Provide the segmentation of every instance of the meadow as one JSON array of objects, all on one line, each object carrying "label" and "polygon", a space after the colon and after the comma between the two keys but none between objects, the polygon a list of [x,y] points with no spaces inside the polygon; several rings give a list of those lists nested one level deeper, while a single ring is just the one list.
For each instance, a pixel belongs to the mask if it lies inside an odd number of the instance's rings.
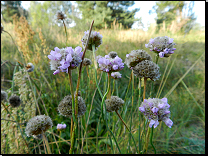
[{"label": "meadow", "polygon": [[[70,135],[71,119],[63,116],[58,112],[57,108],[61,100],[67,95],[71,95],[68,73],[62,72],[53,76],[53,72],[50,68],[50,61],[47,57],[55,47],[62,48],[66,47],[66,38],[64,27],[53,26],[37,27],[32,27],[24,18],[18,19],[16,18],[13,24],[3,22],[4,30],[10,33],[1,32],[1,90],[8,92],[8,97],[14,94],[20,95],[22,102],[18,108],[12,108],[7,101],[5,103],[7,110],[1,105],[1,154],[16,153],[35,153],[40,154],[49,153],[48,148],[55,154],[68,154],[71,142]],[[156,59],[155,54],[145,47],[149,40],[158,36],[167,36],[174,39],[176,49],[170,57],[164,58],[159,58],[158,63],[161,75],[159,79],[154,82],[147,78],[146,91],[146,98],[153,97],[161,98],[166,97],[170,106],[170,119],[174,122],[171,129],[162,121],[154,130],[152,141],[158,154],[201,154],[205,153],[205,44],[205,31],[191,31],[187,35],[177,32],[173,33],[168,30],[161,30],[158,34],[153,26],[149,31],[145,32],[141,30],[124,30],[120,28],[96,30],[103,36],[102,43],[96,52],[96,55],[106,56],[110,51],[115,51],[124,62],[126,57],[132,50],[143,49],[151,56],[154,63]],[[142,97],[140,93],[144,92],[144,79],[140,82],[141,87],[139,90],[139,78],[135,77],[125,63],[123,70],[120,71],[122,78],[115,80],[111,79],[111,95],[118,96],[124,100],[124,104],[119,110],[120,115],[130,129],[130,134],[114,111],[107,114],[109,127],[114,135],[109,132],[105,122],[101,116],[101,104],[102,100],[96,86],[94,66],[93,63],[89,66],[83,67],[79,89],[86,105],[86,112],[78,121],[74,153],[82,154],[114,154],[125,153],[134,154],[143,152],[137,152],[145,143],[147,135],[148,123],[144,116],[139,110]],[[26,124],[30,118],[44,113],[52,119],[53,125],[45,134],[49,143],[31,137],[27,137],[25,133]],[[84,31],[89,30],[90,26],[88,23],[79,29],[73,28],[67,28],[67,46],[74,48],[78,46],[82,47],[81,39],[84,35]],[[20,77],[19,81],[14,81],[14,74],[21,70],[22,64],[26,64],[32,62],[35,67],[33,72],[27,73],[26,80],[23,74],[19,73]],[[102,94],[106,92],[107,88],[108,78],[105,72],[97,70],[97,78]],[[75,68],[72,73],[73,86],[74,92],[77,85],[79,68]],[[56,126],[62,122],[66,124],[66,129],[58,131]],[[153,147],[149,144],[145,153],[151,154],[155,153]],[[87,49],[85,56],[93,61],[93,53]]]}]

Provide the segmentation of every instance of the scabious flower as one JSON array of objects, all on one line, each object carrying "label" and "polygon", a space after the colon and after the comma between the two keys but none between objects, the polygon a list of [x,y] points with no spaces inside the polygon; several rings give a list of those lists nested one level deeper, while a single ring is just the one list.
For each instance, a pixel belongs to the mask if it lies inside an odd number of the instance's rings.
[{"label": "scabious flower", "polygon": [[122,63],[122,59],[117,56],[114,58],[110,58],[110,56],[109,55],[105,55],[105,57],[103,57],[99,55],[98,57],[97,55],[97,61],[99,64],[100,70],[101,70],[105,72],[114,72],[122,70],[124,67],[124,63]]},{"label": "scabious flower", "polygon": [[66,128],[66,124],[58,124],[57,127],[58,130],[61,130]]},{"label": "scabious flower", "polygon": [[7,92],[6,92],[2,90],[1,91],[1,103],[4,99],[6,101],[8,96]]},{"label": "scabious flower", "polygon": [[[70,95],[66,95],[68,96],[65,96],[63,100],[59,103],[58,108],[59,113],[64,116],[67,117],[71,118],[72,116],[72,96]],[[78,115],[76,116],[80,117],[83,116],[86,110],[86,107],[85,102],[81,96],[80,97],[78,93]]]},{"label": "scabious flower", "polygon": [[75,69],[82,61],[82,54],[83,56],[82,48],[78,46],[74,49],[71,48],[73,47],[68,47],[60,49],[57,47],[54,48],[55,51],[52,50],[50,54],[48,57],[51,61],[50,60],[51,70],[55,70],[54,75],[60,72],[64,72],[68,73],[68,67],[72,68],[70,69]]},{"label": "scabious flower", "polygon": [[157,99],[159,98],[152,98],[154,99],[148,98],[150,99],[144,99],[144,102],[142,102],[140,107],[139,108],[139,109],[150,122],[149,125],[150,129],[154,124],[154,128],[155,128],[159,125],[159,121],[161,121],[165,122],[165,123],[170,129],[173,124],[172,120],[170,118],[170,113],[169,109],[170,105],[167,102],[167,98]]},{"label": "scabious flower", "polygon": [[34,69],[34,65],[32,63],[28,63],[26,67],[27,71],[28,72],[32,72]]},{"label": "scabious flower", "polygon": [[105,100],[106,106],[106,110],[109,112],[115,111],[120,109],[119,108],[124,104],[124,101],[120,98],[117,96],[111,96],[111,99],[107,99]]},{"label": "scabious flower", "polygon": [[136,66],[138,63],[144,60],[148,60],[152,61],[152,59],[150,55],[144,50],[143,49],[141,50],[132,50],[131,53],[127,54],[126,55],[125,63],[128,67],[129,68]]},{"label": "scabious flower", "polygon": [[86,58],[84,58],[83,62],[83,66],[88,66],[92,64],[92,61],[90,59]]},{"label": "scabious flower", "polygon": [[[87,50],[91,50],[92,52],[92,45],[95,45],[95,52],[98,48],[102,43],[102,37],[103,37],[100,33],[95,31],[91,31],[91,32],[87,48]],[[81,40],[82,42],[83,47],[84,49],[87,43],[87,41],[89,34],[89,30],[88,30],[84,32],[85,34]]]},{"label": "scabious flower", "polygon": [[120,75],[123,75],[118,72],[112,72],[111,75],[112,78],[117,79],[123,77]]},{"label": "scabious flower", "polygon": [[160,78],[159,67],[158,65],[153,62],[148,60],[146,60],[139,62],[135,67],[131,67],[131,69],[132,69],[135,76],[138,77],[143,78],[141,77],[149,78],[154,81],[159,79]]},{"label": "scabious flower", "polygon": [[11,97],[10,95],[9,102],[12,107],[16,107],[20,106],[21,101],[19,96],[16,95],[12,95]]},{"label": "scabious flower", "polygon": [[177,44],[173,43],[174,38],[173,40],[173,38],[166,37],[168,36],[164,36],[162,37],[157,37],[153,39],[152,38],[150,39],[148,44],[145,44],[145,47],[150,49],[150,51],[152,51],[156,53],[159,53],[159,55],[161,58],[164,57],[168,57],[175,52],[173,51],[177,49],[172,47]]},{"label": "scabious flower", "polygon": [[34,135],[38,137],[37,135],[42,134],[42,130],[44,132],[46,131],[53,126],[53,125],[52,121],[50,117],[45,115],[40,115],[36,116],[32,118],[28,121],[26,126],[25,133],[26,133],[28,137]]}]

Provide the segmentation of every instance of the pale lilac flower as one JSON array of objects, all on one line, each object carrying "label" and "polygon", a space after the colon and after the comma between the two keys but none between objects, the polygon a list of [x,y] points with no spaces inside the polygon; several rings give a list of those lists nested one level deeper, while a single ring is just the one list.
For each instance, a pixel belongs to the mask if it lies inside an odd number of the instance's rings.
[{"label": "pale lilac flower", "polygon": [[60,49],[57,47],[54,48],[55,51],[52,50],[50,54],[48,57],[51,61],[50,60],[51,70],[55,70],[54,75],[60,73],[60,72],[64,72],[68,73],[68,68],[70,67],[72,69],[76,68],[82,61],[82,54],[83,56],[82,48],[78,46],[74,49],[71,48],[73,47],[68,47]]},{"label": "pale lilac flower", "polygon": [[169,109],[170,105],[167,102],[167,98],[157,99],[159,98],[152,98],[154,99],[148,98],[150,99],[144,99],[144,102],[142,102],[140,107],[139,108],[139,109],[150,122],[149,125],[150,128],[151,126],[152,128],[153,124],[155,129],[159,124],[159,121],[161,121],[165,122],[166,125],[171,128],[171,127],[173,124],[172,120],[170,118],[170,113]]},{"label": "pale lilac flower", "polygon": [[105,72],[114,72],[122,70],[124,67],[124,63],[122,63],[122,59],[117,56],[114,58],[110,58],[109,55],[105,55],[105,57],[99,56],[97,56],[97,61],[99,65],[100,69],[101,70]]},{"label": "pale lilac flower", "polygon": [[120,75],[123,75],[118,72],[112,72],[111,75],[114,79],[117,79],[123,77]]},{"label": "pale lilac flower", "polygon": [[57,127],[58,130],[65,129],[66,128],[66,124],[58,124]]},{"label": "pale lilac flower", "polygon": [[161,58],[166,57],[168,57],[175,52],[173,51],[177,49],[172,47],[177,44],[173,43],[173,40],[175,40],[166,36],[162,36],[164,37],[157,37],[153,39],[152,38],[150,39],[148,44],[145,44],[145,47],[150,49],[150,51],[152,51],[156,53],[158,53]]}]

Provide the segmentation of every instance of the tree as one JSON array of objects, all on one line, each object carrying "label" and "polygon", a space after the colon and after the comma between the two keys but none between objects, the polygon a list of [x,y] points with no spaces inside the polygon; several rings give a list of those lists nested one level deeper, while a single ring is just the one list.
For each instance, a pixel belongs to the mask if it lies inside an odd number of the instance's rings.
[{"label": "tree", "polygon": [[12,16],[15,14],[17,14],[18,17],[23,16],[27,17],[26,18],[28,17],[28,13],[21,5],[21,1],[1,1],[1,13],[4,21],[7,22],[12,22],[13,20],[12,21]]},{"label": "tree", "polygon": [[181,31],[191,31],[189,30],[193,27],[191,26],[195,20],[196,19],[194,14],[192,11],[194,4],[194,2],[190,2],[191,5],[189,5],[189,12],[187,17],[183,17],[182,12],[182,11],[187,5],[188,4],[184,1],[160,1],[155,3],[157,4],[154,6],[153,6],[152,10],[149,11],[150,14],[154,12],[154,10],[157,14],[157,16],[156,21],[158,30],[159,30],[163,22],[165,22],[167,28],[174,20],[180,25],[178,25]]},{"label": "tree", "polygon": [[30,14],[30,20],[32,24],[35,28],[35,26],[41,27],[53,24],[55,24],[55,14],[58,12],[56,11],[61,11],[65,13],[68,17],[71,13],[71,2],[69,1],[46,1],[43,3],[42,4],[36,1],[31,1],[30,4],[31,7],[29,8]]},{"label": "tree", "polygon": [[91,21],[94,19],[95,21],[94,26],[99,29],[106,27],[111,27],[111,24],[115,21],[122,24],[125,28],[131,28],[131,27],[135,21],[139,21],[139,19],[135,19],[134,16],[137,11],[139,11],[139,9],[137,8],[131,11],[126,10],[129,9],[127,8],[134,5],[134,2],[132,1],[76,1],[78,5],[79,10],[82,12],[82,19],[87,21]]}]

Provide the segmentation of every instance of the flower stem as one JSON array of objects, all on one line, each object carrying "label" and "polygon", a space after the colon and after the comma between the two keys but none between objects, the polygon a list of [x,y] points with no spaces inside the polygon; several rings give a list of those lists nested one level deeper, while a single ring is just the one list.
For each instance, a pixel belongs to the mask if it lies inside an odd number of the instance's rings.
[{"label": "flower stem", "polygon": [[64,21],[63,19],[64,28],[65,28],[66,40],[66,47],[67,45],[67,33],[66,26]]},{"label": "flower stem", "polygon": [[137,152],[138,154],[138,152],[137,148],[136,143],[132,134],[130,130],[127,126],[125,122],[124,122],[122,118],[118,112],[118,110],[115,110],[116,113],[122,122],[130,133],[131,136],[135,145],[135,147]]},{"label": "flower stem", "polygon": [[150,143],[152,146],[154,150],[155,155],[156,154],[156,150],[152,142],[153,134],[153,125],[152,128],[150,138]]},{"label": "flower stem", "polygon": [[[82,57],[82,61],[80,65],[79,71],[77,84],[76,89],[75,98],[75,119],[73,120],[75,120],[76,123],[74,123],[74,125],[71,134],[72,132],[71,137],[72,135],[71,140],[71,147],[69,151],[69,154],[72,154],[73,152],[74,147],[75,135],[75,131],[78,123],[76,119],[77,119],[78,111],[78,92],[80,83],[81,75],[82,65],[86,51],[87,45],[88,45],[91,32],[94,21],[95,20],[93,20],[91,25],[88,38],[87,43],[84,50]],[[73,95],[74,97],[74,93],[73,91]],[[73,107],[72,108],[73,110]]]},{"label": "flower stem", "polygon": [[98,90],[101,97],[102,99],[103,96],[97,81],[97,64],[95,54],[95,46],[93,43],[92,47],[94,60],[94,67],[95,75],[96,85]]},{"label": "flower stem", "polygon": [[48,153],[46,154],[52,154],[50,148],[48,141],[43,131],[42,133],[43,139],[45,143]]},{"label": "flower stem", "polygon": [[147,78],[145,76],[144,79],[144,85],[143,98],[143,102],[145,98],[146,86]]}]

